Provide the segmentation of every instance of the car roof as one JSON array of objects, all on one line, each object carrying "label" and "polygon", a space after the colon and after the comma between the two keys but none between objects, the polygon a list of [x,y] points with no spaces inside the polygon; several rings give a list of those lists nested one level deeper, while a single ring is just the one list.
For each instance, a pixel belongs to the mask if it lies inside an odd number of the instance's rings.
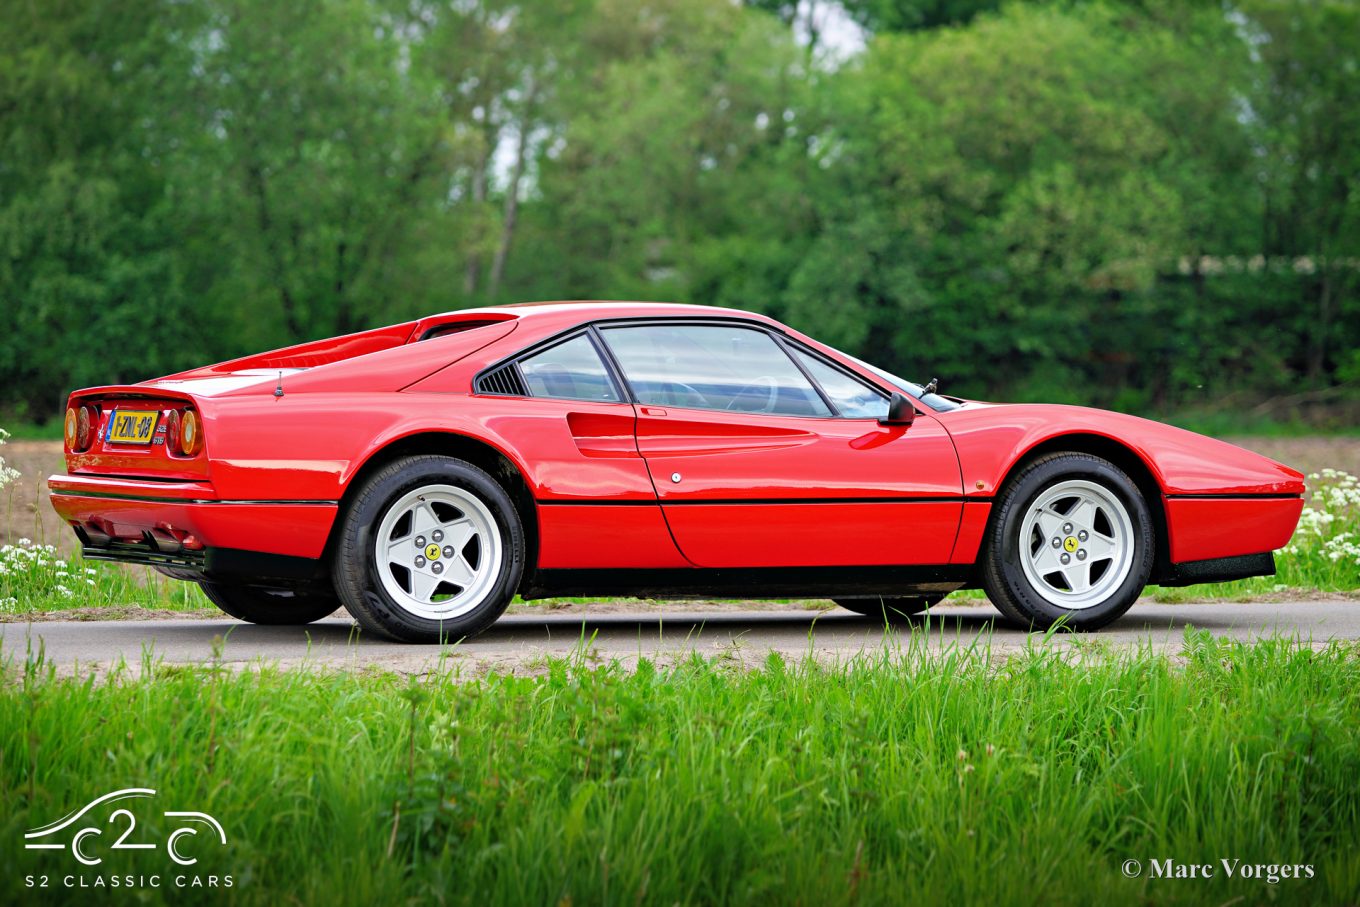
[{"label": "car roof", "polygon": [[526,321],[549,321],[564,326],[603,319],[620,319],[654,317],[701,317],[738,318],[779,326],[777,322],[767,316],[748,311],[724,307],[677,303],[593,300],[573,301],[545,301],[520,303],[451,311],[434,317],[457,316],[460,321],[481,314],[509,316]]}]

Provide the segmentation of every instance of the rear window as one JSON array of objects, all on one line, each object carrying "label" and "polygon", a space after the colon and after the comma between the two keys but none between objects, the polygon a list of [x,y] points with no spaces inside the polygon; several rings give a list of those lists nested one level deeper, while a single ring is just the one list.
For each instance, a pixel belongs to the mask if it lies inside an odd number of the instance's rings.
[{"label": "rear window", "polygon": [[537,397],[607,402],[621,402],[621,395],[589,337],[581,334],[519,361],[519,369],[530,395]]}]

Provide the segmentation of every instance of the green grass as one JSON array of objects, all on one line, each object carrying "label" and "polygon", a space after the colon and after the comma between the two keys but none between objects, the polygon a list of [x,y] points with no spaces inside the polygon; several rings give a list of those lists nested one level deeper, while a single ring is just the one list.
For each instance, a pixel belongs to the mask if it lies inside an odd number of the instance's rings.
[{"label": "green grass", "polygon": [[9,434],[14,440],[35,441],[58,441],[63,438],[64,426],[63,417],[59,415],[43,423],[9,423]]},{"label": "green grass", "polygon": [[[1135,652],[1082,656],[1042,643],[1010,659],[978,649],[931,652],[918,633],[902,648],[832,666],[770,658],[758,671],[693,658],[674,667],[591,665],[585,650],[533,677],[494,676],[461,681],[446,669],[419,676],[153,666],[98,679],[60,676],[34,652],[7,665],[0,703],[0,899],[30,902],[88,902],[89,892],[22,889],[24,876],[167,874],[173,869],[162,851],[99,851],[107,836],[86,848],[107,858],[100,867],[78,867],[67,853],[21,850],[21,835],[111,790],[142,785],[159,791],[155,805],[139,809],[139,836],[164,840],[163,810],[202,810],[223,822],[228,846],[195,839],[196,874],[234,877],[232,890],[203,899],[238,904],[809,904],[1094,904],[1352,903],[1360,882],[1360,647],[1338,643],[1316,651],[1278,640],[1246,646],[1192,633],[1178,658]],[[1155,859],[1313,865],[1312,880],[1125,879],[1122,861]],[[168,886],[136,892],[147,903],[173,902],[183,896]]]},{"label": "green grass", "polygon": [[214,608],[195,584],[172,580],[150,570],[85,560],[78,555],[60,557],[54,547],[21,539],[18,544],[0,546],[0,617],[83,608],[139,608],[178,611],[191,611]]}]

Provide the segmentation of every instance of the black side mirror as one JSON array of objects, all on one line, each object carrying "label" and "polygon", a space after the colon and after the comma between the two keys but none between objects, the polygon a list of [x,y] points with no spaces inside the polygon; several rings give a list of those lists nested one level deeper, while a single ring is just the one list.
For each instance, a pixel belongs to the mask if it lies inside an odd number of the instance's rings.
[{"label": "black side mirror", "polygon": [[880,425],[893,425],[908,426],[912,424],[916,415],[915,410],[908,397],[899,392],[893,392],[890,401],[887,416],[879,420]]}]

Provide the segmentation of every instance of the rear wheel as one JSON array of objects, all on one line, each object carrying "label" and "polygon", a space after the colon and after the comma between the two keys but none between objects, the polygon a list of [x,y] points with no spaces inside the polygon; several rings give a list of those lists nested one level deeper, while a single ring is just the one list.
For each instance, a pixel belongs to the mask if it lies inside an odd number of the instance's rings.
[{"label": "rear wheel", "polygon": [[262,625],[298,625],[311,623],[329,615],[341,607],[339,600],[331,594],[266,588],[200,580],[199,585],[210,600],[228,615],[241,620]]},{"label": "rear wheel", "polygon": [[1010,481],[999,499],[984,543],[981,563],[983,587],[998,610],[1019,625],[1043,630],[1061,621],[1074,630],[1094,630],[1122,616],[1140,595],[1151,573],[1155,551],[1153,525],[1148,506],[1134,482],[1111,462],[1083,453],[1058,453],[1039,458]]},{"label": "rear wheel", "polygon": [[525,560],[524,532],[517,512],[505,490],[487,473],[467,462],[443,456],[420,456],[401,459],[379,470],[365,482],[346,512],[334,564],[335,587],[345,606],[364,629],[401,641],[430,643],[456,640],[480,633],[501,615],[518,587]]},{"label": "rear wheel", "polygon": [[934,594],[921,596],[896,597],[844,598],[833,599],[834,603],[855,613],[891,622],[903,620],[912,615],[923,612],[943,599],[943,595]]}]

